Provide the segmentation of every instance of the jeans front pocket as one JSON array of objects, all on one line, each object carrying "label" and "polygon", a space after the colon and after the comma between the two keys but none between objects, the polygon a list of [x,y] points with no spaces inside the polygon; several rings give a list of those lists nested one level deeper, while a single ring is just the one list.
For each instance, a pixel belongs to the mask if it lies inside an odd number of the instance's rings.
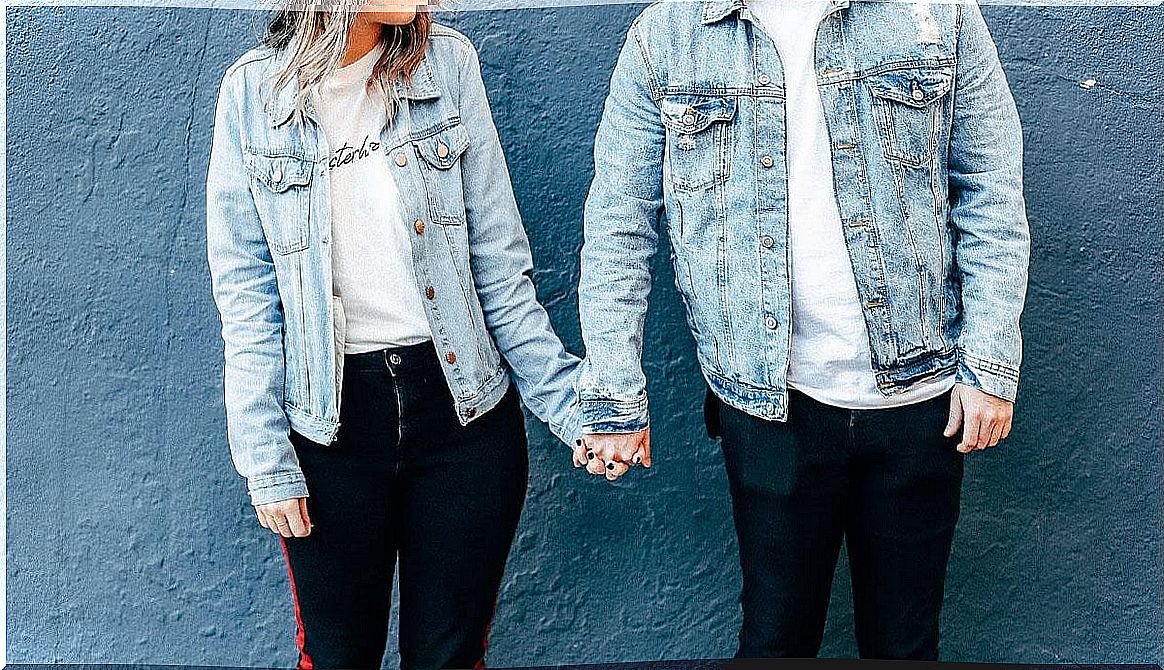
[{"label": "jeans front pocket", "polygon": [[288,254],[307,249],[309,242],[310,208],[310,186],[312,178],[313,162],[301,156],[248,151],[244,163],[250,178],[250,184],[255,206],[264,230],[271,251],[276,254]]},{"label": "jeans front pocket", "polygon": [[736,113],[737,101],[734,96],[702,94],[672,94],[664,97],[660,103],[661,120],[666,130],[666,162],[672,187],[680,191],[703,191],[722,183],[729,177],[731,160],[730,152],[731,122]]},{"label": "jeans front pocket", "polygon": [[953,66],[925,66],[896,69],[870,76],[867,81],[872,98],[872,108],[885,156],[888,160],[919,167],[929,164],[934,159],[943,116],[945,97],[950,92],[953,81]]}]

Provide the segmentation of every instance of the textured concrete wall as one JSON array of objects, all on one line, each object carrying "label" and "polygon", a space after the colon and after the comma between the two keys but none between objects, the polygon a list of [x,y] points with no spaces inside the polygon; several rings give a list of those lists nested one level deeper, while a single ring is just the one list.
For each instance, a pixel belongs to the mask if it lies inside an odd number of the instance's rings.
[{"label": "textured concrete wall", "polygon": [[[289,666],[294,662],[293,621],[284,565],[274,538],[257,524],[227,457],[219,380],[221,347],[204,258],[203,184],[215,91],[223,68],[250,44],[260,24],[252,13],[165,9],[8,8],[8,633],[10,662],[129,662]],[[950,660],[1036,662],[1162,661],[1159,356],[1162,57],[1159,33],[1164,11],[1156,8],[986,8],[1025,122],[1029,210],[1034,243],[1023,380],[1014,434],[1005,447],[970,458],[944,616],[944,655]],[[645,355],[654,412],[657,467],[611,486],[570,469],[567,451],[533,424],[530,496],[494,627],[491,662],[504,665],[727,656],[734,652],[739,578],[722,458],[697,418],[702,388],[664,251],[660,252]],[[617,47],[638,6],[495,12],[444,18],[475,40],[534,249],[539,291],[570,349],[581,351],[575,296],[580,210],[591,172],[590,146]],[[825,654],[854,655],[844,570],[838,576]]]}]

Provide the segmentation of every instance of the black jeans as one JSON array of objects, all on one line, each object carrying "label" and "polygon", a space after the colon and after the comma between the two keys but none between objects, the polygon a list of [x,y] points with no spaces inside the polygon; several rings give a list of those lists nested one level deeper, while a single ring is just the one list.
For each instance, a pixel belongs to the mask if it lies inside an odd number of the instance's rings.
[{"label": "black jeans", "polygon": [[387,643],[394,566],[398,557],[400,597],[399,650],[403,669],[483,666],[488,632],[509,551],[524,503],[528,479],[528,461],[524,417],[513,385],[499,405],[465,426],[459,424],[433,343],[424,344],[345,356],[338,441],[330,446],[315,444],[293,430],[291,434],[310,492],[306,505],[314,528],[307,537],[280,538],[287,559],[298,629],[299,668],[380,668]]},{"label": "black jeans", "polygon": [[815,657],[820,649],[839,548],[844,536],[850,563],[857,644],[861,658],[935,660],[938,654],[939,620],[947,564],[959,509],[964,457],[955,448],[960,438],[942,436],[948,418],[949,393],[927,401],[899,407],[870,410],[848,410],[823,404],[796,390],[790,390],[788,422],[765,421],[726,405],[709,394],[708,429],[721,435],[740,550],[743,619],[737,657]]}]

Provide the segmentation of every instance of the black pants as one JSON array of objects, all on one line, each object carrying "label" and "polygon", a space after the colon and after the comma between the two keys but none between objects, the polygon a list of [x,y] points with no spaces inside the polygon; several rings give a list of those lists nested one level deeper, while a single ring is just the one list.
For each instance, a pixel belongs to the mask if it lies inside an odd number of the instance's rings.
[{"label": "black pants", "polygon": [[328,447],[312,442],[293,430],[291,435],[310,491],[307,506],[314,529],[306,538],[280,538],[288,564],[297,620],[300,668],[380,668],[387,642],[394,565],[398,557],[400,598],[399,649],[403,669],[483,666],[488,633],[506,561],[525,500],[528,477],[527,445],[523,414],[513,385],[499,405],[464,427],[459,425],[433,344],[424,344],[345,356],[338,441]]},{"label": "black pants", "polygon": [[942,436],[948,418],[949,393],[916,404],[876,410],[849,410],[826,405],[792,389],[787,422],[768,421],[748,415],[709,396],[709,431],[721,434],[740,550],[743,618],[737,657],[815,657],[820,649],[839,548],[844,536],[850,561],[856,635],[860,657],[889,659],[937,659],[939,619],[947,563],[959,508],[964,457],[955,448],[959,440]]}]

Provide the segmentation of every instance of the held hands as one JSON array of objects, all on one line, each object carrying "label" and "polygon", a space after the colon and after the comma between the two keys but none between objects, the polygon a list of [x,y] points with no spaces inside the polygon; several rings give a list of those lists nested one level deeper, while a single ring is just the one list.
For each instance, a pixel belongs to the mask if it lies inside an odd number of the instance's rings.
[{"label": "held hands", "polygon": [[999,440],[1007,437],[1011,429],[1013,413],[1013,402],[993,396],[968,385],[956,383],[951,394],[951,403],[948,423],[943,433],[947,437],[955,436],[960,425],[964,426],[961,440],[957,446],[958,451],[965,454],[975,450],[982,450],[997,445]]},{"label": "held hands", "polygon": [[573,450],[574,467],[585,467],[590,474],[604,476],[609,481],[613,481],[627,472],[632,465],[642,464],[647,468],[651,467],[650,432],[649,427],[642,431],[631,433],[594,434],[588,433],[576,444]]},{"label": "held hands", "polygon": [[271,531],[284,537],[306,537],[311,531],[312,525],[307,510],[307,500],[305,496],[256,506],[255,510],[260,524]]}]

